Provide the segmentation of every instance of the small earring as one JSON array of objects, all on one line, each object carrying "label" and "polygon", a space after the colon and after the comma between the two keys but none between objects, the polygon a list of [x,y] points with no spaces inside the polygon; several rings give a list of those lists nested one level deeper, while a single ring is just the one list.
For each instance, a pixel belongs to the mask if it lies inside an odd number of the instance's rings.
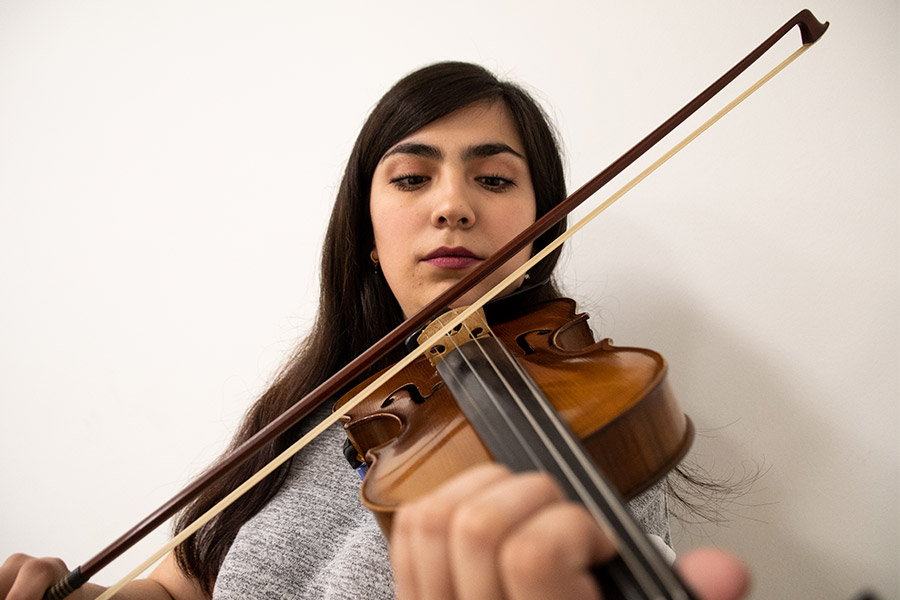
[{"label": "small earring", "polygon": [[377,275],[379,272],[379,260],[377,256],[377,251],[373,248],[370,253],[370,258],[373,264],[374,269],[374,273]]}]

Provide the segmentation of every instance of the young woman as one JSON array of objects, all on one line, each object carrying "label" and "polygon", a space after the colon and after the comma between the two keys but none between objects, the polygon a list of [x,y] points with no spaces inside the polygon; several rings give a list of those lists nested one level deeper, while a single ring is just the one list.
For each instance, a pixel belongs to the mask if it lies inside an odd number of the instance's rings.
[{"label": "young woman", "polygon": [[[233,441],[238,445],[415,311],[466,274],[566,196],[558,144],[541,110],[526,93],[473,64],[441,63],[416,71],[400,81],[382,98],[363,127],[352,151],[331,217],[323,250],[320,307],[313,330],[272,386],[252,407]],[[584,509],[567,502],[551,479],[539,474],[513,475],[495,464],[472,469],[421,500],[402,508],[395,519],[390,551],[373,518],[358,502],[359,478],[341,454],[345,433],[335,426],[165,559],[147,579],[131,583],[120,593],[123,598],[195,599],[296,598],[599,598],[589,568],[614,556],[610,542]],[[686,557],[682,571],[703,598],[738,598],[746,586],[746,573],[736,560],[709,551]],[[66,570],[60,561],[15,555],[0,569],[0,594],[11,600],[37,597]],[[329,412],[326,405],[277,440],[225,481],[204,493],[180,516],[175,528],[184,527]],[[525,305],[560,296],[550,277],[558,255],[553,254],[507,289],[515,303]],[[632,503],[630,507],[647,532],[668,540],[665,494],[655,487]],[[465,295],[457,303],[468,304],[507,275],[564,228],[562,223]],[[76,598],[94,598],[102,588],[89,584]]]}]

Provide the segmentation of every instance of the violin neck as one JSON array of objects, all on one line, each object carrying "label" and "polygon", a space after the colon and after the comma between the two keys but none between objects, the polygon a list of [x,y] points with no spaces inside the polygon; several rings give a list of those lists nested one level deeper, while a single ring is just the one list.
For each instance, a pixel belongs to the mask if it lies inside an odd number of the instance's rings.
[{"label": "violin neck", "polygon": [[517,472],[539,470],[552,474],[570,499],[582,503],[600,524],[614,537],[620,557],[605,566],[596,574],[608,598],[638,599],[657,598],[690,600],[694,598],[641,530],[628,511],[624,502],[596,466],[577,437],[548,401],[535,383],[498,339],[489,335],[463,344],[447,354],[437,365],[438,371],[466,416],[496,460]]}]

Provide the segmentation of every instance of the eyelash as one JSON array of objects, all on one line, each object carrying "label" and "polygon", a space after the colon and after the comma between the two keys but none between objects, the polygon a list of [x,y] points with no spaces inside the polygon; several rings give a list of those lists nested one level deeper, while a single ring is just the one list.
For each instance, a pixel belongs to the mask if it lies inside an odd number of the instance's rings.
[{"label": "eyelash", "polygon": [[[417,189],[423,185],[429,178],[425,176],[410,173],[401,175],[390,180],[390,184],[402,191],[411,191]],[[503,192],[516,185],[514,181],[499,175],[484,175],[476,178],[486,189],[497,192]],[[493,185],[487,182],[492,180],[500,182]],[[409,180],[416,180],[416,183],[410,183]]]},{"label": "eyelash", "polygon": [[[515,182],[505,177],[498,175],[485,175],[477,178],[481,183],[493,191],[503,192],[510,188],[515,186]],[[488,185],[485,180],[498,180],[500,183],[496,185]]]},{"label": "eyelash", "polygon": [[[427,179],[425,176],[413,174],[405,174],[391,179],[390,183],[402,191],[410,191],[419,187],[424,184]],[[420,180],[415,183],[408,183],[410,179]]]}]

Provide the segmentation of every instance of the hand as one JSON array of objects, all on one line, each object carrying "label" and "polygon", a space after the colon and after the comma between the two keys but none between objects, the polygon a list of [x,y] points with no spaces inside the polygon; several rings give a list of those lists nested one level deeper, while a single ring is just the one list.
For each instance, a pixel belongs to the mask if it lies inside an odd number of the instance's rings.
[{"label": "hand", "polygon": [[[390,551],[398,600],[418,599],[451,600],[566,598],[599,600],[601,595],[589,570],[590,566],[607,561],[615,555],[614,546],[594,520],[581,506],[568,501],[550,477],[541,473],[513,474],[495,463],[469,470],[422,499],[401,508],[395,516],[391,537]],[[736,559],[716,551],[703,551],[685,556],[679,570],[702,600],[736,600],[745,594],[748,580],[746,569]]]},{"label": "hand", "polygon": [[[7,559],[0,568],[0,597],[9,600],[39,600],[47,589],[65,576],[69,570],[61,559],[55,558],[37,558],[22,554],[14,554]],[[80,600],[85,597],[83,591],[80,590],[70,596],[71,600]]]},{"label": "hand", "polygon": [[[23,554],[16,554],[9,557],[0,568],[0,599],[11,600],[40,600],[47,589],[64,577],[69,570],[60,558],[36,558]],[[208,597],[195,581],[188,579],[178,568],[172,553],[165,557],[148,578],[133,581],[117,592],[115,598],[123,600],[206,600]],[[106,588],[92,583],[86,584],[68,596],[66,600],[91,600],[103,593]]]}]

